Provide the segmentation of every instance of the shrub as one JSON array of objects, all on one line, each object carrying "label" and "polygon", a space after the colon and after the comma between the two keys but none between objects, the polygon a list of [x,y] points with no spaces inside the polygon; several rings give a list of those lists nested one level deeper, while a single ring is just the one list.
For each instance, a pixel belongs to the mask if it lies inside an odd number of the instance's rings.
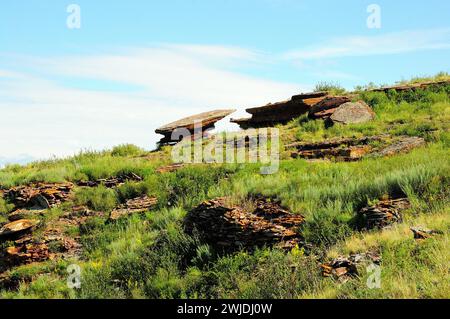
[{"label": "shrub", "polygon": [[315,92],[326,92],[337,95],[344,94],[346,91],[339,83],[335,82],[329,82],[323,81],[318,83],[317,83],[314,89]]},{"label": "shrub", "polygon": [[142,155],[146,151],[141,148],[135,145],[131,144],[121,144],[123,145],[116,146],[112,149],[111,154],[111,155],[115,157],[118,156],[122,157],[129,156],[135,156]]},{"label": "shrub", "polygon": [[118,205],[118,200],[115,191],[107,188],[103,186],[99,186],[94,188],[84,188],[77,190],[75,199],[75,203],[79,205],[86,205],[92,209],[99,211],[109,212]]}]

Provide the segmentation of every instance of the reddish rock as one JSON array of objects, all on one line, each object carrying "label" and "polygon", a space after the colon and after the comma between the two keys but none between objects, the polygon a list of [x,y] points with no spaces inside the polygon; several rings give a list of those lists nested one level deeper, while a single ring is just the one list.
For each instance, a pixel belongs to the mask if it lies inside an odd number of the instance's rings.
[{"label": "reddish rock", "polygon": [[19,209],[14,211],[8,215],[8,218],[11,222],[23,219],[31,219],[41,217],[45,214],[45,210],[35,209]]},{"label": "reddish rock", "polygon": [[415,137],[380,135],[372,136],[360,138],[336,138],[318,142],[308,143],[300,142],[289,144],[284,147],[288,150],[292,150],[291,157],[296,158],[302,158],[310,160],[325,159],[331,159],[339,161],[351,161],[358,160],[367,156],[389,156],[410,151],[415,148],[424,145],[425,141],[423,138]]},{"label": "reddish rock", "polygon": [[337,138],[315,143],[295,143],[284,146],[288,149],[293,148],[297,149],[291,153],[291,157],[295,158],[314,159],[333,159],[339,161],[353,161],[358,160],[372,151],[372,148],[369,143],[376,141],[381,141],[385,136],[371,136],[373,137],[353,138]]}]

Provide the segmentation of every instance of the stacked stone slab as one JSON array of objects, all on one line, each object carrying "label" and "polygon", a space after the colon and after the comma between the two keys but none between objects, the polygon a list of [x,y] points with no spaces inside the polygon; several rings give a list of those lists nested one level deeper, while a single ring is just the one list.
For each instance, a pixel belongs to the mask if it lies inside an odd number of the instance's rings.
[{"label": "stacked stone slab", "polygon": [[360,210],[359,214],[365,219],[365,229],[372,229],[376,228],[381,229],[388,227],[395,223],[402,221],[402,212],[411,207],[409,200],[406,198],[399,198],[397,199],[392,199],[382,200],[378,203],[372,206],[366,207]]},{"label": "stacked stone slab", "polygon": [[194,130],[196,125],[201,125],[201,133],[203,134],[205,130],[212,129],[215,127],[215,123],[236,111],[237,110],[231,109],[226,109],[224,110],[216,110],[202,113],[181,119],[171,123],[165,125],[155,130],[155,133],[164,135],[164,137],[160,140],[159,145],[161,146],[168,145],[172,145],[177,143],[183,138],[180,136],[172,137],[172,133],[178,129],[186,129],[194,137]]},{"label": "stacked stone slab", "polygon": [[230,121],[237,124],[243,129],[251,128],[268,127],[278,124],[285,124],[291,120],[304,114],[308,113],[312,106],[322,101],[327,96],[327,92],[314,92],[312,93],[307,93],[293,96],[288,100],[275,103],[270,103],[264,106],[246,109],[247,112],[253,116],[251,118],[233,119]]},{"label": "stacked stone slab", "polygon": [[227,203],[227,198],[217,198],[217,199],[204,202],[190,212],[187,216],[184,222],[185,230],[189,233],[198,233],[201,239],[208,243],[220,251],[230,252],[242,249],[251,250],[256,247],[269,246],[275,246],[283,248],[290,249],[302,243],[302,238],[298,231],[299,226],[304,222],[304,217],[298,214],[294,214],[281,207],[279,202],[262,198],[254,200],[255,209],[246,209],[242,207],[229,205]]}]

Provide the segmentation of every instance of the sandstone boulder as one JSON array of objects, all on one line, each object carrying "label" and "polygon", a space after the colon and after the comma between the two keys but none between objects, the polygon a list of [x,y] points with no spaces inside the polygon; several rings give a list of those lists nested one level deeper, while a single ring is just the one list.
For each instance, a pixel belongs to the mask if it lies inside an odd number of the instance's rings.
[{"label": "sandstone boulder", "polygon": [[363,101],[357,102],[348,102],[343,104],[336,109],[330,117],[331,120],[335,123],[349,124],[362,123],[370,121],[375,118],[375,114],[371,108]]}]

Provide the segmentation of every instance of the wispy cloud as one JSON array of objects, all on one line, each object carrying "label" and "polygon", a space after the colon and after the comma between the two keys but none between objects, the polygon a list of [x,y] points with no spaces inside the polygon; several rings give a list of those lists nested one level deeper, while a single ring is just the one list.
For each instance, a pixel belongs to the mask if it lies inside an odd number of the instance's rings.
[{"label": "wispy cloud", "polygon": [[307,60],[358,56],[383,55],[420,51],[425,50],[450,49],[450,28],[444,28],[442,29],[437,29],[396,32],[373,36],[352,36],[332,39],[326,42],[316,44],[304,49],[293,50],[284,54],[284,58],[296,60],[296,59]]},{"label": "wispy cloud", "polygon": [[[166,45],[158,47],[129,50],[106,55],[42,58],[37,57],[19,58],[13,64],[22,66],[25,72],[0,67],[0,135],[9,137],[0,141],[0,156],[11,158],[24,153],[36,158],[47,158],[53,155],[60,156],[70,155],[84,148],[101,149],[122,143],[134,143],[148,149],[153,147],[159,137],[153,132],[158,126],[184,116],[216,108],[232,108],[243,109],[286,97],[308,88],[294,84],[278,82],[243,74],[233,67],[243,63],[258,63],[260,53],[238,48],[214,46]],[[102,81],[112,81],[119,84],[136,86],[138,90],[110,91],[103,89]],[[97,83],[88,89],[69,85],[72,81],[77,83],[93,79]]]}]

